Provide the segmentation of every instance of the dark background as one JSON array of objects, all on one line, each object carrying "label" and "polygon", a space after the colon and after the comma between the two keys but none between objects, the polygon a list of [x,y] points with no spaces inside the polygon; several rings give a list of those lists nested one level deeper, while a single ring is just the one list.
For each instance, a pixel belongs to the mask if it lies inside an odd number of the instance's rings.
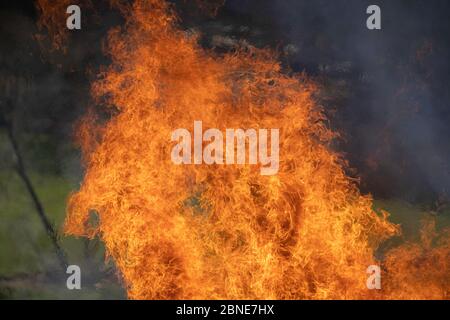
[{"label": "dark background", "polygon": [[[363,0],[228,0],[215,16],[197,9],[192,1],[172,1],[179,12],[181,28],[202,32],[201,45],[220,51],[229,51],[239,44],[273,48],[278,51],[286,72],[305,72],[322,86],[317,98],[329,117],[329,125],[342,135],[332,146],[349,161],[348,174],[360,178],[361,191],[373,194],[377,205],[391,209],[401,216],[415,217],[424,210],[448,217],[448,212],[444,210],[450,197],[450,18],[450,2],[446,0],[394,0],[370,2]],[[0,6],[0,262],[0,297],[55,297],[45,287],[59,288],[62,278],[51,275],[57,264],[52,244],[42,227],[33,202],[17,169],[17,156],[12,147],[8,129],[13,132],[26,172],[49,220],[58,232],[64,218],[65,199],[77,187],[83,176],[79,153],[72,142],[73,125],[89,106],[89,85],[101,65],[108,65],[108,59],[101,50],[103,40],[110,27],[121,23],[121,18],[100,0],[95,6],[95,15],[82,10],[82,30],[70,32],[66,52],[49,50],[50,46],[36,40],[36,35],[46,33],[36,27],[37,13],[32,0],[3,1]],[[91,274],[89,298],[125,297],[114,275],[114,266],[103,267],[102,248],[98,242],[63,239],[62,246],[68,253],[68,259],[83,265]],[[366,8],[371,4],[380,5],[382,13],[382,30],[367,30],[366,25]]]}]

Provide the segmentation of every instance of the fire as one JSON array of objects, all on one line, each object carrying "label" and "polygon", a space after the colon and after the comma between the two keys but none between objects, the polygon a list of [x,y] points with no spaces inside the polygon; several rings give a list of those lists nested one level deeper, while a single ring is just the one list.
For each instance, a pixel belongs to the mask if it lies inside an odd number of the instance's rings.
[{"label": "fire", "polygon": [[[54,49],[61,50],[65,52],[67,48],[65,44],[67,36],[65,29],[60,27],[66,25],[66,17],[64,14],[68,6],[72,4],[72,0],[60,0],[56,1],[52,0],[36,0],[36,6],[40,14],[40,18],[38,22],[38,28],[41,30],[46,29],[50,35]],[[42,44],[45,39],[42,34],[35,35],[38,41]],[[90,0],[85,0],[85,4],[88,8],[93,6]]]},{"label": "fire", "polygon": [[[430,238],[433,232],[424,232],[424,244],[409,244],[398,247],[377,260],[376,252],[382,242],[400,232],[399,226],[390,223],[386,212],[373,211],[371,197],[360,193],[355,181],[345,174],[345,161],[328,147],[336,135],[327,128],[322,110],[313,99],[318,87],[304,75],[286,75],[275,54],[269,50],[246,47],[223,55],[200,47],[197,35],[189,35],[177,27],[177,17],[166,2],[158,0],[136,0],[129,8],[121,10],[126,16],[126,27],[110,30],[107,49],[113,62],[92,85],[92,95],[97,103],[110,105],[111,117],[100,126],[92,112],[83,119],[77,132],[85,160],[86,172],[80,190],[70,196],[65,227],[66,234],[90,237],[99,236],[106,245],[107,253],[117,265],[131,299],[374,299],[425,298],[448,299],[450,295],[450,237],[446,234]],[[171,132],[178,128],[191,128],[194,120],[202,120],[204,130],[211,128],[279,128],[279,172],[273,176],[262,176],[258,167],[245,164],[229,165],[176,165],[171,160]],[[383,290],[367,290],[367,268],[371,265],[381,265]],[[98,215],[98,223],[93,222],[92,215]]]}]

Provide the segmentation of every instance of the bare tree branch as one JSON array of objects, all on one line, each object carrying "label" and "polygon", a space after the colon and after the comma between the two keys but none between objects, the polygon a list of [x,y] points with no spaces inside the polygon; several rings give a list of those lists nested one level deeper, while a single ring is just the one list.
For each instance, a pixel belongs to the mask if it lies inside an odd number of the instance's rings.
[{"label": "bare tree branch", "polygon": [[6,122],[7,133],[15,155],[17,160],[17,163],[15,169],[18,174],[23,181],[25,185],[27,190],[31,197],[37,212],[42,223],[47,233],[51,240],[57,255],[60,264],[64,272],[67,268],[68,265],[65,252],[60,246],[57,233],[53,227],[51,223],[44,210],[43,206],[38,197],[36,193],[29,177],[26,172],[22,156],[20,152],[18,144],[16,139],[14,133],[11,123]]}]

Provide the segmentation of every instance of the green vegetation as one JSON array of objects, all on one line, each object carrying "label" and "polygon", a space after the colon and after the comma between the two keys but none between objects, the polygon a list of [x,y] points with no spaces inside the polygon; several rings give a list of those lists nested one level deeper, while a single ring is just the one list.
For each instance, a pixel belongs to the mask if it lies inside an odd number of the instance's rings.
[{"label": "green vegetation", "polygon": [[[61,244],[68,256],[69,263],[79,265],[82,270],[82,289],[70,291],[65,286],[66,275],[61,272],[52,244],[44,229],[22,181],[13,170],[0,171],[0,298],[61,299],[125,299],[126,294],[119,281],[111,261],[105,265],[104,256],[104,249],[98,239],[90,240],[61,236]],[[33,172],[30,177],[47,214],[57,230],[61,233],[65,214],[66,197],[78,187],[61,176],[44,174]],[[430,214],[430,210],[399,200],[376,200],[373,207],[377,210],[383,209],[391,213],[390,220],[402,225],[402,236],[389,241],[384,247],[393,246],[403,241],[417,241],[422,219]],[[437,229],[450,226],[450,210],[446,209],[435,216]]]},{"label": "green vegetation", "polygon": [[[69,263],[80,265],[82,272],[82,289],[70,291],[66,287],[65,283],[66,275],[62,273],[52,243],[48,237],[22,181],[13,170],[0,172],[0,222],[0,298],[19,298],[56,299],[60,298],[71,299],[125,298],[125,293],[115,275],[114,269],[110,261],[105,268],[104,250],[99,241],[95,239],[91,241],[62,236],[61,244],[68,256]],[[77,187],[60,176],[32,173],[31,177],[33,184],[46,212],[56,229],[61,233],[65,214],[65,205],[67,197]]]}]

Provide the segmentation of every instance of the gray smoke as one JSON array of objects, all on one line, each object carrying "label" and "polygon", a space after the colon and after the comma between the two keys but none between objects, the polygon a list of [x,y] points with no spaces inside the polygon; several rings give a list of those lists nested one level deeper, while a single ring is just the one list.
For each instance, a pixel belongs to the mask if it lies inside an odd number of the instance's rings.
[{"label": "gray smoke", "polygon": [[[327,0],[241,1],[229,0],[226,9],[241,16],[242,24],[255,22],[272,38],[272,42],[291,49],[286,62],[296,71],[306,71],[324,84],[323,103],[329,113],[332,126],[344,135],[337,148],[346,153],[352,167],[356,168],[364,189],[381,197],[403,197],[409,200],[420,201],[450,194],[450,126],[450,99],[448,86],[450,74],[450,43],[448,39],[450,24],[447,15],[450,10],[450,3],[444,0],[428,1],[373,1],[350,0],[331,1]],[[371,4],[378,4],[382,13],[382,30],[373,31],[366,28],[366,8]]]}]

